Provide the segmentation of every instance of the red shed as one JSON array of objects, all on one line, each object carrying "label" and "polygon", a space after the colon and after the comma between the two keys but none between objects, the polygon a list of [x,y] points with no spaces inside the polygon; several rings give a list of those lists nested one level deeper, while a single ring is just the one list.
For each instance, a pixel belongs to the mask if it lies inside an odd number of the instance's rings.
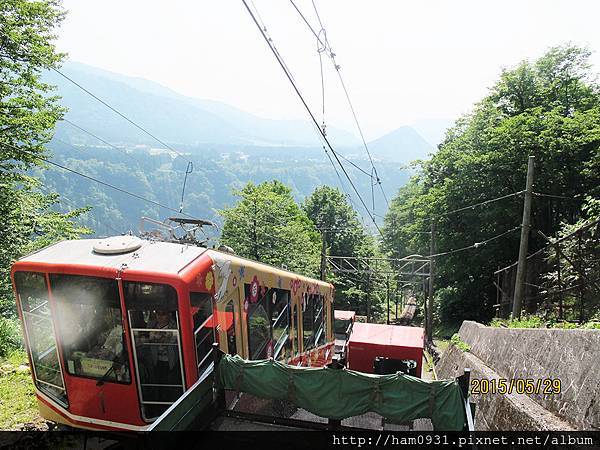
[{"label": "red shed", "polygon": [[403,361],[413,361],[417,364],[413,371],[416,376],[421,377],[422,367],[424,336],[424,329],[417,327],[363,323],[355,322],[348,344],[348,368],[354,370],[367,373],[374,373],[374,366],[375,358],[379,357],[388,358],[393,367],[395,362],[401,365]]}]

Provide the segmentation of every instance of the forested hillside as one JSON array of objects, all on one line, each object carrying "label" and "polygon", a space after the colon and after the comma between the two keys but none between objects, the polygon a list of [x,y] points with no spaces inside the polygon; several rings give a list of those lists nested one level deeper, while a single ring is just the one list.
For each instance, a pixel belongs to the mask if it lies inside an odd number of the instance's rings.
[{"label": "forested hillside", "polygon": [[[141,149],[125,152],[107,146],[75,145],[55,140],[49,145],[53,153],[53,160],[78,171],[175,209],[179,209],[185,170],[189,159],[193,162],[194,170],[188,177],[183,204],[185,213],[219,222],[222,221],[216,211],[234,203],[233,191],[241,188],[249,181],[258,182],[278,180],[290,187],[293,197],[299,202],[310,194],[318,185],[340,186],[340,181],[321,148],[268,148],[232,146],[215,146],[187,149],[185,157],[177,156],[164,152]],[[35,173],[46,190],[61,193],[61,202],[65,210],[89,205],[94,207],[82,219],[84,224],[100,235],[137,231],[140,217],[145,216],[160,220],[174,213],[145,202],[55,167],[36,169]],[[408,181],[410,174],[400,163],[379,164],[379,174],[389,198],[402,185]],[[371,179],[350,165],[347,170],[364,198],[371,199]],[[386,205],[378,188],[374,193],[377,210],[383,213]],[[367,161],[355,159],[355,164],[368,169]],[[344,181],[344,190],[351,192],[349,185]],[[354,203],[359,203],[354,195]]]},{"label": "forested hillside", "polygon": [[[487,96],[475,105],[472,113],[461,118],[449,131],[439,150],[395,197],[385,220],[384,247],[391,255],[429,254],[431,225],[436,224],[437,270],[437,313],[442,324],[458,324],[465,319],[487,321],[492,317],[496,294],[493,271],[517,261],[520,228],[528,155],[535,156],[534,191],[529,253],[541,248],[569,224],[592,218],[594,209],[590,207],[600,195],[600,87],[589,63],[589,50],[567,45],[551,49],[537,61],[524,61],[513,68],[504,71]],[[506,197],[488,204],[483,201]]]}]

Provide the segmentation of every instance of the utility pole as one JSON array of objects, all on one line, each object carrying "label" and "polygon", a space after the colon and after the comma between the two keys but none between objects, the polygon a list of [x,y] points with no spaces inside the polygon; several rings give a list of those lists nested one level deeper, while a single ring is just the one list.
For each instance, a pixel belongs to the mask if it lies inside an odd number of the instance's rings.
[{"label": "utility pole", "polygon": [[387,298],[387,323],[389,326],[390,322],[390,293],[389,278],[389,274],[386,278]]},{"label": "utility pole", "polygon": [[366,307],[367,323],[369,323],[370,319],[370,302],[371,282],[371,273],[369,269],[367,281],[366,304],[367,302]]},{"label": "utility pole", "polygon": [[521,231],[518,263],[514,291],[514,295],[512,313],[512,319],[519,318],[521,314],[526,274],[526,261],[528,249],[528,244],[530,228],[531,207],[532,199],[532,190],[534,175],[534,156],[529,156],[526,183]]},{"label": "utility pole", "polygon": [[326,235],[326,231],[321,231],[322,243],[321,259],[320,270],[320,279],[324,281],[326,280],[326,275],[327,267],[326,256],[327,244]]},{"label": "utility pole", "polygon": [[398,320],[398,306],[399,298],[400,294],[398,286],[398,282],[396,279],[395,303],[395,319]]},{"label": "utility pole", "polygon": [[432,220],[431,225],[430,254],[430,274],[429,278],[428,301],[427,307],[426,328],[426,335],[429,342],[433,342],[433,303],[434,287],[435,265],[435,260],[433,255],[435,254],[435,238],[436,224],[435,220]]}]

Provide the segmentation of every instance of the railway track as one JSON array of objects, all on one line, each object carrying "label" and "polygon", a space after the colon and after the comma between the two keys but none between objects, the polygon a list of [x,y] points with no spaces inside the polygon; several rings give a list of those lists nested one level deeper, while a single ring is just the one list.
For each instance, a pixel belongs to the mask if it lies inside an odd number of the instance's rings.
[{"label": "railway track", "polygon": [[410,297],[407,302],[399,318],[394,321],[394,324],[399,325],[409,325],[412,321],[416,313],[417,306],[415,297]]}]

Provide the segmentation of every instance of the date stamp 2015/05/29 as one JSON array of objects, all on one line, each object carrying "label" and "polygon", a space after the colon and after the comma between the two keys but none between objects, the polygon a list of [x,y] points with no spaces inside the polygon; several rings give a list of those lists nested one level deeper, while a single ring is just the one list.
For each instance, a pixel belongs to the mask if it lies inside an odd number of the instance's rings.
[{"label": "date stamp 2015/05/29", "polygon": [[504,379],[506,378],[490,379],[483,378],[481,379],[471,379],[471,394],[502,394],[522,394],[531,395],[535,394],[550,395],[556,395],[561,393],[561,380],[557,378],[546,378],[532,379],[524,378]]}]

